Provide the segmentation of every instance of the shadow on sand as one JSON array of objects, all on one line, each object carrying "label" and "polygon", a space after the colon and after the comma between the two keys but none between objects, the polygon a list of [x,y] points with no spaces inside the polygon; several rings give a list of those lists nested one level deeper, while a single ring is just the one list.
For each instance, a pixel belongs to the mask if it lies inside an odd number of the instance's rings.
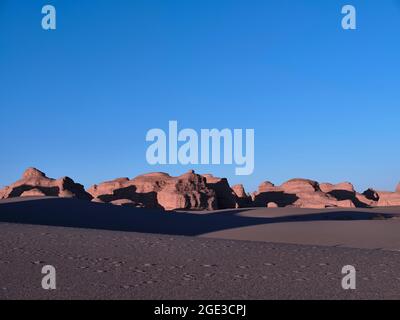
[{"label": "shadow on sand", "polygon": [[7,202],[0,202],[0,222],[55,226],[122,231],[194,236],[212,232],[235,228],[274,223],[331,220],[369,220],[377,218],[391,218],[392,214],[358,211],[349,209],[337,211],[328,211],[291,215],[287,215],[280,217],[245,217],[237,214],[253,209],[244,209],[228,210],[206,214],[201,214],[190,212],[167,212],[156,209],[147,209],[115,206],[108,204],[95,203],[82,200],[59,198],[43,198],[39,199]]}]

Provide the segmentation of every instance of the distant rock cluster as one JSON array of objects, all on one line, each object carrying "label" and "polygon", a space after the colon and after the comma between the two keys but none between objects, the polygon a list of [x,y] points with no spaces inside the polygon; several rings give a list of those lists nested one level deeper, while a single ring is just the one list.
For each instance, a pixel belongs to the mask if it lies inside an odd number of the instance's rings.
[{"label": "distant rock cluster", "polygon": [[28,168],[23,174],[20,180],[0,190],[0,199],[31,196],[47,196],[70,197],[87,200],[91,200],[91,195],[86,192],[83,185],[76,183],[68,177],[65,177],[57,179],[48,178],[44,173],[34,168]]},{"label": "distant rock cluster", "polygon": [[347,182],[337,184],[323,183],[305,179],[292,179],[279,186],[267,181],[262,183],[256,192],[248,194],[242,185],[230,186],[226,178],[219,178],[209,174],[203,175],[197,174],[192,170],[178,177],[173,177],[165,173],[152,173],[141,175],[132,179],[126,178],[120,178],[94,185],[87,190],[80,184],[67,177],[56,179],[49,178],[42,172],[34,168],[28,168],[20,180],[0,190],[0,199],[34,196],[46,196],[67,197],[117,205],[150,208],[158,208],[166,210],[213,210],[235,208],[258,207],[267,207],[271,208],[284,207],[313,208],[317,209],[326,208],[361,208],[391,206],[400,206],[400,183],[397,187],[395,192],[377,191],[373,189],[369,189],[362,193],[356,192],[352,184]]}]

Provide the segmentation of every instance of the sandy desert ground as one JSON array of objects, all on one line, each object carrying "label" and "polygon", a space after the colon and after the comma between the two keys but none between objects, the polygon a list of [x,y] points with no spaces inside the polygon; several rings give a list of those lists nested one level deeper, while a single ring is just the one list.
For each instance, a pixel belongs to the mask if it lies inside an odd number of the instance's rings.
[{"label": "sandy desert ground", "polygon": [[[84,201],[46,197],[0,200],[0,299],[400,299],[400,208],[358,209],[333,209],[315,210],[290,208],[274,209],[265,208],[228,210],[213,212],[163,212],[155,210],[121,207]],[[53,265],[57,272],[57,289],[48,291],[41,288],[41,267],[47,264]],[[341,286],[343,265],[354,265],[357,270],[357,290],[343,290]]]}]

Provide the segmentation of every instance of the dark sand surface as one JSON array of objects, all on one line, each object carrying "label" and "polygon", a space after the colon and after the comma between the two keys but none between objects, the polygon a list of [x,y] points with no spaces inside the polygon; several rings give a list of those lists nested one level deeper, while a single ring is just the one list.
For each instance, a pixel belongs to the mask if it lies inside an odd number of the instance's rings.
[{"label": "dark sand surface", "polygon": [[[399,208],[334,210],[276,209],[243,209],[206,213],[168,213],[151,210],[118,207],[68,199],[16,199],[0,201],[0,299],[167,299],[400,299],[400,236],[400,222],[397,218]],[[46,264],[54,265],[57,271],[57,289],[49,291],[41,289],[41,267]],[[341,286],[341,267],[351,264],[357,268],[357,290],[344,291]]]}]

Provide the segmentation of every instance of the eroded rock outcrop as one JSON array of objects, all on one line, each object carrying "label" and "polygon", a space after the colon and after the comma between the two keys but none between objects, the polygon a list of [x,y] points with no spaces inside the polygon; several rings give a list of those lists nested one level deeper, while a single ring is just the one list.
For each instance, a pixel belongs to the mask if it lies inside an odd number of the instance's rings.
[{"label": "eroded rock outcrop", "polygon": [[169,210],[179,209],[204,210],[204,209],[209,210],[218,209],[216,193],[208,186],[205,178],[200,175],[195,174],[193,170],[187,173],[175,178],[168,179],[166,184],[157,194],[157,198],[158,202],[164,209]]},{"label": "eroded rock outcrop", "polygon": [[[141,206],[152,208],[162,208],[166,210],[177,210],[181,209],[196,210],[211,210],[233,208],[251,205],[251,200],[245,193],[244,188],[238,196],[230,186],[226,178],[219,178],[212,175],[199,175],[192,170],[178,177],[173,177],[165,173],[152,173],[141,175],[131,180],[127,178],[121,178],[109,181],[92,186],[88,191],[94,198],[94,201],[111,202],[121,199],[128,199]],[[239,189],[236,190],[240,193]]]},{"label": "eroded rock outcrop", "polygon": [[[303,208],[320,208],[339,207],[348,208],[355,207],[354,202],[350,199],[338,199],[329,193],[336,189],[336,186],[331,184],[324,184],[321,188],[318,182],[306,179],[293,179],[284,183],[280,186],[275,186],[270,182],[263,182],[259,187],[257,192],[253,195],[254,205],[264,207],[285,207],[289,206]],[[338,187],[351,188],[347,185]]]},{"label": "eroded rock outcrop", "polygon": [[232,188],[233,192],[235,193],[237,205],[238,207],[243,208],[250,207],[252,204],[252,198],[246,192],[243,185],[241,184],[237,184],[239,185],[234,185]]},{"label": "eroded rock outcrop", "polygon": [[398,192],[388,192],[378,191],[378,195],[379,199],[377,203],[378,208],[379,207],[392,206],[400,206],[400,193]]},{"label": "eroded rock outcrop", "polygon": [[20,180],[0,190],[0,198],[53,196],[62,197],[73,197],[101,203],[110,203],[115,205],[136,207],[157,208],[168,210],[210,210],[253,207],[267,207],[271,208],[282,207],[315,208],[340,208],[392,206],[400,206],[400,183],[397,187],[395,192],[377,191],[373,189],[368,189],[361,194],[357,192],[352,184],[348,182],[344,182],[336,184],[328,183],[321,183],[307,179],[292,179],[278,186],[268,181],[261,183],[257,191],[250,195],[246,193],[243,185],[239,184],[231,187],[226,178],[219,178],[209,174],[201,175],[197,174],[192,170],[178,177],[173,177],[166,173],[152,173],[140,175],[132,179],[126,178],[120,178],[94,185],[86,192],[83,186],[66,177],[54,179],[48,177],[38,169],[28,168],[23,174]]},{"label": "eroded rock outcrop", "polygon": [[376,204],[372,200],[367,198],[365,195],[357,193],[353,185],[349,182],[343,182],[338,184],[322,183],[320,185],[320,189],[325,193],[333,197],[339,201],[351,201],[355,207],[362,207],[360,208],[370,207]]},{"label": "eroded rock outcrop", "polygon": [[41,171],[35,168],[28,168],[23,174],[22,178],[16,182],[0,190],[0,198],[6,198],[34,196],[50,196],[74,198],[89,200],[93,197],[84,190],[83,185],[74,182],[71,178],[67,177],[56,179],[49,178]]},{"label": "eroded rock outcrop", "polygon": [[400,206],[400,192],[395,191],[395,192],[382,191],[378,191],[370,188],[365,191],[364,191],[362,195],[369,201],[370,201],[370,206],[375,207],[373,206],[379,207],[396,206]]},{"label": "eroded rock outcrop", "polygon": [[210,174],[206,174],[202,175],[206,180],[207,186],[215,192],[217,199],[217,205],[218,209],[222,209],[237,208],[240,206],[235,193],[229,185],[227,178],[219,178],[214,176]]},{"label": "eroded rock outcrop", "polygon": [[152,173],[139,176],[131,180],[127,178],[121,178],[95,185],[91,187],[88,191],[94,198],[97,201],[109,202],[118,204],[122,199],[124,204],[129,200],[137,206],[141,206],[149,208],[162,208],[166,210],[176,210],[180,209],[197,210],[212,210],[217,209],[217,199],[214,191],[207,186],[206,179],[200,175],[194,173],[194,171],[190,171],[178,177],[172,177],[165,173]]},{"label": "eroded rock outcrop", "polygon": [[321,191],[325,192],[323,193],[328,193],[336,191],[346,191],[350,193],[355,193],[355,191],[354,187],[351,183],[347,182],[343,182],[343,183],[334,184],[328,183],[323,183],[319,184]]}]

